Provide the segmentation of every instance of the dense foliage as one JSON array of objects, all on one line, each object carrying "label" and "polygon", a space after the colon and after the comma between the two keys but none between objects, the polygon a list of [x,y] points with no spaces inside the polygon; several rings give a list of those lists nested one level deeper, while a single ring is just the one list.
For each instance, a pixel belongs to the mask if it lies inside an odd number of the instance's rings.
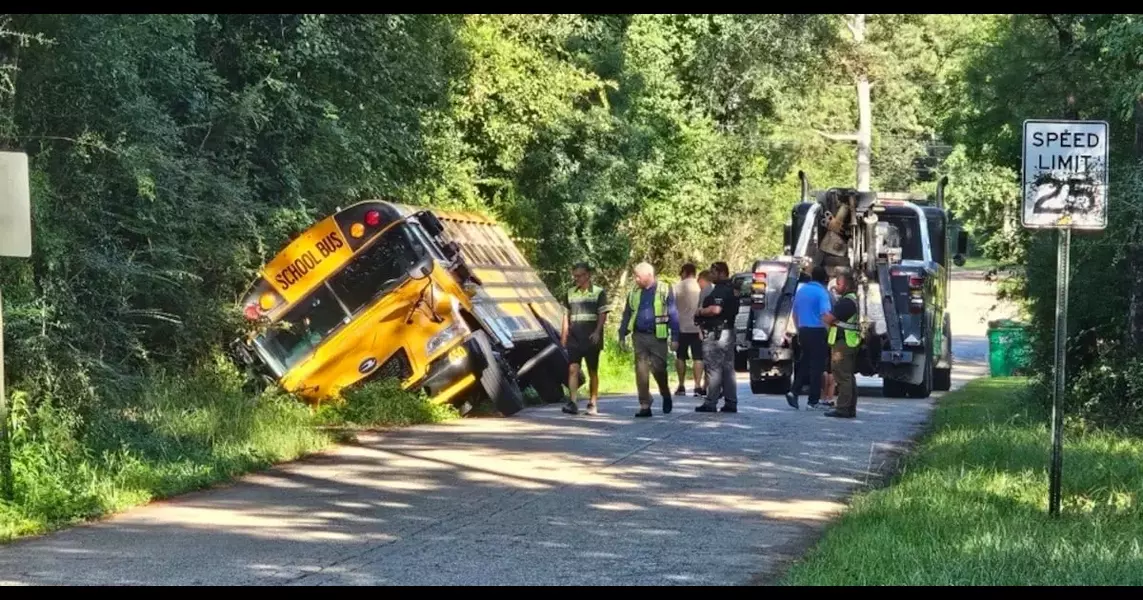
[{"label": "dense foliage", "polygon": [[1143,339],[1143,257],[1140,253],[1141,178],[1138,123],[1143,123],[1140,101],[1143,90],[1143,63],[1138,52],[1143,39],[1143,22],[1138,15],[1010,15],[997,19],[989,29],[988,40],[966,61],[961,95],[944,124],[945,137],[958,143],[957,164],[973,170],[972,187],[954,190],[961,213],[988,238],[986,249],[998,260],[1027,267],[1018,273],[1016,294],[1026,300],[1035,337],[1036,372],[1051,377],[1056,293],[1056,234],[1052,232],[1028,233],[1019,224],[1021,125],[1026,118],[1104,119],[1110,123],[1110,173],[1109,226],[1103,233],[1073,234],[1067,371],[1071,384],[1071,413],[1115,423],[1143,424],[1143,405],[1138,394],[1139,344]]}]

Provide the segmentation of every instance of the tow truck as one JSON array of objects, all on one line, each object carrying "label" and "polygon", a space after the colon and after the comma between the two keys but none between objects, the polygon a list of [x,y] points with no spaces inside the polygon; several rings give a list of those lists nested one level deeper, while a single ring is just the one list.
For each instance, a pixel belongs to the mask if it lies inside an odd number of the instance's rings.
[{"label": "tow truck", "polygon": [[[754,261],[750,314],[746,325],[751,334],[747,360],[753,394],[783,394],[790,390],[798,356],[797,337],[791,313],[800,275],[820,264],[837,273],[848,273],[856,281],[860,323],[866,338],[857,364],[861,375],[881,377],[884,396],[927,398],[932,392],[949,390],[953,363],[951,318],[947,309],[950,274],[949,260],[948,215],[943,203],[947,176],[938,181],[935,205],[917,205],[921,197],[895,193],[861,192],[848,188],[832,188],[811,194],[805,173],[800,171],[802,200],[792,208],[790,221],[784,226],[784,255]],[[963,265],[968,233],[958,233],[953,264]]]}]

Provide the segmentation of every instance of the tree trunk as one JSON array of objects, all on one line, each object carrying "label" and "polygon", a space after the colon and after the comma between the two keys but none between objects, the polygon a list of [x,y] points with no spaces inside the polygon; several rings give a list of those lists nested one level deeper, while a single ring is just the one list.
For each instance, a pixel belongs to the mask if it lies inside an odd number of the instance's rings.
[{"label": "tree trunk", "polygon": [[[870,191],[871,181],[872,111],[871,106],[870,83],[865,70],[865,64],[860,64],[856,77],[859,118],[857,137],[857,173],[856,182],[858,191]],[[865,14],[856,14],[850,27],[859,56],[862,56],[861,48],[865,41]]]}]

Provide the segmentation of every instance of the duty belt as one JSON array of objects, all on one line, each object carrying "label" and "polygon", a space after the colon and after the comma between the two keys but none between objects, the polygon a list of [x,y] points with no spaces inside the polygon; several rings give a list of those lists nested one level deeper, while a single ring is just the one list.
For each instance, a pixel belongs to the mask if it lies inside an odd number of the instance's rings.
[{"label": "duty belt", "polygon": [[834,325],[840,329],[845,330],[853,331],[857,331],[860,329],[859,324],[855,323],[841,322],[836,322]]}]

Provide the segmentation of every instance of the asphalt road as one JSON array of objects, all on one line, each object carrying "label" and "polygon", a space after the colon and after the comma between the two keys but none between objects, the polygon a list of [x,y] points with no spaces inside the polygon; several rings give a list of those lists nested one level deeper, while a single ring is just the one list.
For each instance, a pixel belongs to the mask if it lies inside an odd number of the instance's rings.
[{"label": "asphalt road", "polygon": [[[598,417],[563,415],[557,406],[530,409],[509,419],[468,419],[443,425],[418,427],[362,438],[361,443],[245,478],[230,486],[155,503],[98,523],[0,547],[0,584],[35,585],[740,585],[764,582],[815,540],[821,528],[926,419],[933,400],[889,400],[878,397],[877,388],[863,390],[857,420],[836,420],[804,408],[795,412],[778,396],[751,396],[745,380],[739,380],[739,414],[695,414],[695,398],[676,398],[674,412],[663,416],[657,399],[652,419],[632,419],[638,404],[632,396],[604,400]],[[992,293],[984,283],[960,278],[953,284],[955,387],[984,372],[987,344],[980,319]]]}]

